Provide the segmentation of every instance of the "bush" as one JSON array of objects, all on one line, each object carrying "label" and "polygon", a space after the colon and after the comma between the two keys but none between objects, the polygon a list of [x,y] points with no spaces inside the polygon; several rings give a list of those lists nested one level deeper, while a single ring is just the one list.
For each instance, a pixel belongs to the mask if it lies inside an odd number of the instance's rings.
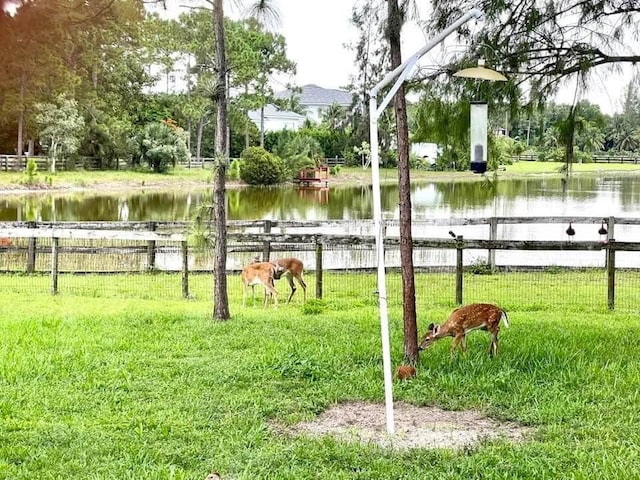
[{"label": "bush", "polygon": [[273,151],[278,156],[283,159],[286,177],[290,179],[296,179],[300,171],[306,168],[314,168],[321,163],[324,156],[321,147],[317,140],[307,135],[301,135],[296,134],[287,136],[280,136],[278,143],[274,146]]},{"label": "bush", "polygon": [[240,168],[241,160],[239,159],[234,159],[230,162],[226,177],[229,180],[238,180],[240,177]]},{"label": "bush", "polygon": [[279,183],[284,179],[285,173],[284,162],[278,157],[268,152],[264,149],[260,147],[250,147],[242,152],[241,156],[242,162],[240,165],[240,178],[245,182],[251,185],[271,185]]},{"label": "bush", "polygon": [[184,138],[184,132],[180,128],[175,126],[167,121],[147,124],[141,133],[132,139],[131,143],[131,147],[134,154],[132,161],[134,166],[144,162],[156,173],[162,173],[167,172],[170,166],[175,166],[178,161],[186,161],[188,158],[188,152]]}]

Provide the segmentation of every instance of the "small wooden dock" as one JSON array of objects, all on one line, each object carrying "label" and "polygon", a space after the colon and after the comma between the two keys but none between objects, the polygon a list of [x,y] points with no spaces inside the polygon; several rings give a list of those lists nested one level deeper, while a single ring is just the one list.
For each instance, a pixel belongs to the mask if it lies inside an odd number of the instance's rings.
[{"label": "small wooden dock", "polygon": [[310,188],[317,187],[317,188],[324,187],[328,187],[329,177],[329,166],[321,166],[314,168],[307,168],[300,171],[298,178],[298,185]]}]

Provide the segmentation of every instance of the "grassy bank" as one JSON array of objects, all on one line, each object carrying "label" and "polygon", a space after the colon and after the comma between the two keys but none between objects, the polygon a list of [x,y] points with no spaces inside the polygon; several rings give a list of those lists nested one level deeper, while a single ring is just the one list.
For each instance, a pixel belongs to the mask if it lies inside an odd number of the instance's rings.
[{"label": "grassy bank", "polygon": [[[383,401],[378,311],[369,290],[327,295],[327,301],[283,306],[279,309],[241,308],[239,293],[233,281],[231,322],[215,323],[210,320],[211,301],[205,300],[118,298],[13,294],[4,290],[0,293],[0,479],[203,479],[210,471],[219,471],[224,478],[265,479],[584,478],[640,478],[640,403],[638,379],[640,375],[640,320],[634,310],[610,312],[558,307],[551,297],[526,305],[519,301],[532,287],[527,284],[511,284],[508,304],[511,327],[501,332],[501,352],[493,361],[486,354],[489,337],[480,331],[469,335],[467,355],[449,362],[448,339],[422,354],[416,380],[395,383],[395,400],[450,409],[476,408],[498,419],[515,421],[533,427],[535,434],[521,445],[495,440],[464,451],[428,450],[392,451],[325,438],[289,438],[272,430],[271,421],[290,423],[312,418],[336,402],[350,400]],[[397,365],[402,359],[402,316],[399,302],[390,303],[393,363]],[[420,310],[420,328],[447,315],[450,299],[437,289],[434,309]],[[503,286],[484,282],[483,299],[501,298]],[[566,290],[589,289],[575,280]]]},{"label": "grassy bank", "polygon": [[[28,184],[26,174],[18,172],[0,172],[0,191],[9,192],[20,192],[60,190],[98,190],[102,191],[137,188],[141,189],[158,188],[164,189],[194,187],[203,187],[211,184],[212,175],[210,170],[199,168],[189,169],[179,167],[165,174],[158,174],[147,172],[121,171],[90,171],[58,172],[54,174],[39,172],[31,185]],[[558,175],[562,163],[554,162],[517,162],[499,173],[499,177],[518,177],[543,174]],[[353,185],[371,183],[371,170],[358,167],[343,167],[337,174],[330,176],[330,185]],[[413,181],[429,181],[478,180],[484,177],[468,172],[437,172],[422,170],[412,170],[411,177]],[[640,164],[577,164],[572,167],[575,174],[593,174],[607,172],[640,172]],[[380,169],[381,182],[397,182],[397,169]],[[228,187],[240,186],[242,182],[229,180]]]}]

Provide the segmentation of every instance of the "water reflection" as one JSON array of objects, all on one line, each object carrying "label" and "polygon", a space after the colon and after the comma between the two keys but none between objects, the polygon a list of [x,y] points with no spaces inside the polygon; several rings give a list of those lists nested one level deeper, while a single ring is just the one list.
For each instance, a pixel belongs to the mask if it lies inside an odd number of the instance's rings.
[{"label": "water reflection", "polygon": [[[420,182],[412,185],[412,206],[415,218],[554,215],[637,216],[640,199],[640,177],[632,175],[611,175],[573,177],[564,190],[560,178],[535,178],[469,182]],[[125,194],[99,194],[85,193],[63,194],[37,194],[18,197],[6,197],[0,201],[0,221],[24,221],[28,220],[49,221],[173,221],[188,220],[196,207],[209,200],[210,196],[206,190],[157,191],[132,191]],[[228,218],[232,220],[263,219],[298,220],[323,220],[368,219],[372,216],[371,185],[355,185],[347,187],[333,187],[326,189],[300,189],[293,187],[247,188],[227,190]],[[385,218],[398,218],[398,185],[382,185],[382,205]]]}]

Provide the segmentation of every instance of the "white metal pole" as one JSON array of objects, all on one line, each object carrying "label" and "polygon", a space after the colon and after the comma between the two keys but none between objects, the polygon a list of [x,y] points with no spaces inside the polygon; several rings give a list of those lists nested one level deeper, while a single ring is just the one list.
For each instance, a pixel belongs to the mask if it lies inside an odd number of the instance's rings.
[{"label": "white metal pole", "polygon": [[395,431],[394,422],[391,357],[390,352],[390,340],[388,320],[384,249],[381,198],[379,168],[379,152],[377,122],[377,98],[372,95],[369,100],[370,104],[370,153],[372,173],[373,195],[373,214],[376,245],[377,277],[382,346],[384,381],[386,421],[387,432],[392,435]]},{"label": "white metal pole", "polygon": [[[377,120],[419,59],[430,50],[445,39],[448,35],[473,18],[479,18],[483,15],[480,9],[472,9],[440,33],[408,59],[395,69],[386,75],[384,79],[371,89],[369,103],[370,127],[370,156],[372,172],[373,202],[373,216],[375,233],[376,249],[377,275],[382,346],[386,420],[387,432],[391,435],[395,433],[393,404],[392,379],[386,284],[385,273],[384,244],[380,184],[379,163],[379,153]],[[378,108],[377,102],[377,95],[381,88],[387,85],[400,75]]]}]

